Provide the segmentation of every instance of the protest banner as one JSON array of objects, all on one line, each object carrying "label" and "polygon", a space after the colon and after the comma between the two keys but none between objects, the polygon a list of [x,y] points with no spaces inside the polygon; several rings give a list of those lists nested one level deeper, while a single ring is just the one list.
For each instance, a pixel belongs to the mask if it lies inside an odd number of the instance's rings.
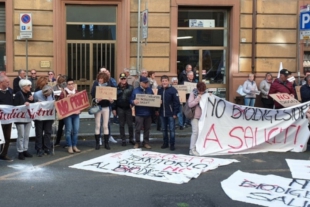
[{"label": "protest banner", "polygon": [[308,129],[308,121],[306,115],[310,102],[287,108],[281,109],[269,109],[239,105],[229,102],[214,95],[207,93],[202,96],[200,101],[200,105],[202,109],[202,114],[199,123],[199,132],[198,139],[196,143],[196,149],[200,155],[217,155],[240,154],[264,152],[270,151],[281,152],[291,151],[296,152],[300,152],[305,151],[307,147],[307,143],[310,133]]},{"label": "protest banner", "polygon": [[142,94],[141,94],[136,94],[136,100],[140,101],[139,102],[139,103],[135,105],[139,106],[156,107],[160,107],[161,101],[161,96],[159,95]]},{"label": "protest banner", "polygon": [[0,144],[5,144],[5,140],[3,132],[1,125],[1,120],[0,123]]},{"label": "protest banner", "polygon": [[247,173],[241,171],[237,171],[225,180],[221,182],[222,188],[227,195],[233,200],[265,206],[282,207],[309,207],[310,203],[310,180],[301,180],[289,178],[286,178],[274,175],[262,175]]},{"label": "protest banner", "polygon": [[82,91],[77,93],[72,96],[68,97],[65,98],[55,102],[55,107],[57,111],[57,116],[59,120],[60,120],[73,114],[80,113],[80,111],[84,109],[89,107],[89,104],[88,95],[85,89]]},{"label": "protest banner", "polygon": [[186,85],[173,85],[173,87],[177,89],[179,91],[183,91],[187,92],[188,90]]},{"label": "protest banner", "polygon": [[186,92],[184,91],[178,91],[179,99],[180,99],[180,103],[185,103],[186,101]]},{"label": "protest banner", "polygon": [[273,99],[284,107],[288,107],[293,106],[300,104],[300,102],[293,97],[286,93],[278,93],[274,94],[269,94]]},{"label": "protest banner", "polygon": [[117,98],[117,88],[113,87],[106,87],[96,86],[96,91],[95,98],[100,98],[106,100],[113,99],[111,100],[116,100]]},{"label": "protest banner", "polygon": [[197,83],[189,82],[184,82],[184,85],[187,86],[187,93],[191,93],[193,90],[194,89],[197,87]]},{"label": "protest banner", "polygon": [[207,158],[176,154],[159,153],[150,151],[143,151],[140,149],[132,149],[119,152],[111,153],[77,164],[68,167],[79,169],[92,171],[105,173],[109,173],[134,177],[169,183],[180,184],[189,182],[193,178],[197,178],[201,173],[215,169],[220,166],[227,165],[238,161],[234,159]]},{"label": "protest banner", "polygon": [[[310,179],[310,160],[302,160],[290,159],[286,159],[286,161],[289,167],[292,174],[292,177],[298,179]],[[310,196],[309,197],[310,199]]]},{"label": "protest banner", "polygon": [[45,101],[43,102],[39,102],[33,103],[28,106],[23,105],[19,106],[3,105],[1,105],[0,112],[0,120],[2,124],[7,124],[15,122],[29,122],[33,120],[54,120],[55,118],[55,114],[54,101]]}]

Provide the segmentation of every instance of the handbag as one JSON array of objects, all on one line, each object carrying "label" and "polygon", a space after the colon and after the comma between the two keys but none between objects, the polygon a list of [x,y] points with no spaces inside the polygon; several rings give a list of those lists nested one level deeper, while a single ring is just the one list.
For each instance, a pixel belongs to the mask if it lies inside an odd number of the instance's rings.
[{"label": "handbag", "polygon": [[101,112],[102,107],[95,102],[93,98],[92,103],[93,101],[93,106],[89,108],[88,113],[91,115],[98,113],[100,110]]},{"label": "handbag", "polygon": [[187,101],[184,106],[183,108],[183,112],[186,118],[189,119],[193,119],[195,115],[195,112],[196,106],[191,108],[189,107],[188,102],[189,101]]},{"label": "handbag", "polygon": [[247,94],[243,92],[243,86],[241,85],[240,84],[236,92],[240,95],[243,96],[245,96]]}]

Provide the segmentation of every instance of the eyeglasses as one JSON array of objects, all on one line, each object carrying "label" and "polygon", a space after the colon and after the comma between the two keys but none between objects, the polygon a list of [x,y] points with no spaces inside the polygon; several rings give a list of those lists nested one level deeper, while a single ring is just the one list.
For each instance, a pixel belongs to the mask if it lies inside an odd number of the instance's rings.
[{"label": "eyeglasses", "polygon": [[35,73],[30,73],[33,74],[37,74]]},{"label": "eyeglasses", "polygon": [[66,85],[73,85],[75,83],[69,83]]}]

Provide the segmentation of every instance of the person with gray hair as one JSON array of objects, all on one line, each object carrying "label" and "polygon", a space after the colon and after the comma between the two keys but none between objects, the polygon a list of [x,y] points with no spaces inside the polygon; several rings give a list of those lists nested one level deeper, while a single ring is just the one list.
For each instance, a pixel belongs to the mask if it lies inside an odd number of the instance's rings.
[{"label": "person with gray hair", "polygon": [[135,81],[136,78],[134,76],[130,75],[130,70],[128,68],[124,68],[123,72],[126,74],[127,80],[128,85],[133,85]]},{"label": "person with gray hair", "polygon": [[[143,69],[142,69],[140,73],[140,77],[146,77],[147,78],[148,77],[148,73],[147,70]],[[140,86],[140,80],[138,79],[134,81],[136,82],[133,83],[134,88],[136,88]]]},{"label": "person with gray hair", "polygon": [[20,80],[25,79],[26,77],[26,72],[24,70],[20,69],[18,72],[18,77],[16,77],[13,81],[13,93],[15,94],[19,91],[21,91],[21,89],[19,85]]},{"label": "person with gray hair", "polygon": [[[35,120],[35,130],[36,134],[35,143],[35,148],[37,151],[37,155],[38,157],[42,157],[45,152],[49,156],[51,153],[51,142],[50,142],[52,131],[52,127],[54,120]],[[34,102],[50,101],[54,101],[53,89],[50,85],[45,85],[42,89],[34,93]]]},{"label": "person with gray hair", "polygon": [[[23,160],[25,160],[25,157],[32,157],[32,155],[28,152],[29,136],[31,125],[31,121],[27,122],[15,122],[15,123],[17,130],[17,139],[16,143],[18,154],[19,152],[18,159]],[[31,93],[31,81],[25,79],[21,79],[19,82],[19,86],[21,90],[17,92],[14,98],[13,105],[16,106],[24,105],[29,106],[30,102],[32,104],[34,99]]]}]

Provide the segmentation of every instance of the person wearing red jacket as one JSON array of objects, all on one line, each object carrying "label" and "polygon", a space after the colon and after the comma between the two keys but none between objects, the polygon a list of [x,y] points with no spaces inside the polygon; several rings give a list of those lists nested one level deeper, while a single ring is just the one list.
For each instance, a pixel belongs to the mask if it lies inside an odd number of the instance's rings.
[{"label": "person wearing red jacket", "polygon": [[[270,98],[270,94],[282,93],[286,93],[290,95],[290,96],[294,98],[295,96],[295,91],[292,83],[287,80],[289,75],[292,73],[286,69],[282,69],[281,71],[280,69],[280,77],[274,80],[270,87],[269,93],[268,95]],[[277,102],[275,100],[274,104],[276,109],[285,108]]]}]

